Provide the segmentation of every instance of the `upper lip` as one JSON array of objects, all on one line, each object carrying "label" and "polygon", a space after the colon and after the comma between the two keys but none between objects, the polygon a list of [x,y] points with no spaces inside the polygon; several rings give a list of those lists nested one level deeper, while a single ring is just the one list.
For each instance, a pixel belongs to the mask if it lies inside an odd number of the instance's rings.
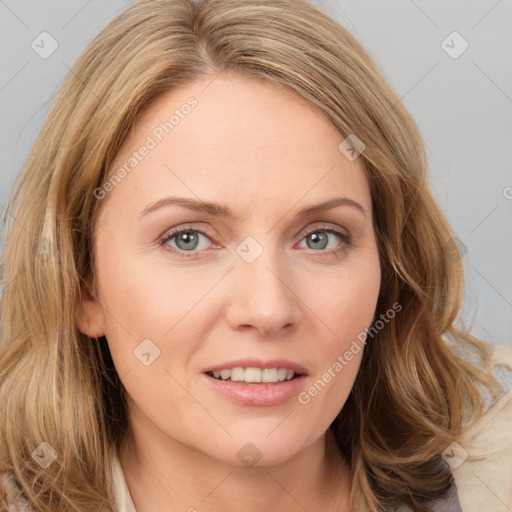
[{"label": "upper lip", "polygon": [[273,359],[264,361],[250,358],[252,359],[243,359],[235,360],[214,365],[208,367],[203,370],[203,373],[216,371],[220,371],[224,369],[230,369],[238,367],[252,367],[264,369],[279,368],[285,368],[294,370],[297,375],[307,375],[307,371],[305,367],[295,362],[284,359]]}]

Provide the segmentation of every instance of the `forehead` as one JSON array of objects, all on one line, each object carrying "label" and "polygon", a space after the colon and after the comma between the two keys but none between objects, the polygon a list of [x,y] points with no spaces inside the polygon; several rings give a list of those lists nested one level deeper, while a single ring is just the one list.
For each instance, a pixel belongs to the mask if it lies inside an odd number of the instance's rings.
[{"label": "forehead", "polygon": [[[153,200],[170,193],[205,199],[221,199],[236,211],[236,205],[244,209],[249,202],[263,206],[276,203],[291,206],[303,197],[312,201],[337,193],[355,196],[369,208],[370,196],[366,174],[361,159],[350,161],[338,148],[344,139],[315,108],[299,97],[269,82],[236,75],[221,75],[216,78],[208,78],[162,94],[146,109],[116,157],[110,173],[122,166],[132,167],[127,177],[114,192],[118,195],[124,190],[136,187],[140,199]],[[144,157],[133,155],[145,146]]]}]

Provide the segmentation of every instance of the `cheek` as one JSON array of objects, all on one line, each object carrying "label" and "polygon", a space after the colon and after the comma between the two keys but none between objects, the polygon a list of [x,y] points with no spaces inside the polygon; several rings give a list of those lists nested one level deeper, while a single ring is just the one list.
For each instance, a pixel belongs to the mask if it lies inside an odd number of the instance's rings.
[{"label": "cheek", "polygon": [[381,272],[377,249],[374,245],[371,250],[355,254],[353,258],[347,260],[347,264],[342,266],[330,276],[326,276],[310,295],[314,301],[314,310],[319,312],[319,316],[325,323],[331,336],[326,336],[325,340],[333,339],[335,343],[327,343],[329,356],[332,357],[333,351],[343,351],[370,325],[373,320],[380,290]]},{"label": "cheek", "polygon": [[211,284],[207,276],[203,279],[198,279],[198,275],[184,266],[175,268],[160,261],[156,263],[142,254],[127,257],[113,251],[108,258],[104,258],[98,273],[98,280],[104,305],[108,312],[106,320],[112,328],[121,326],[134,337],[150,337],[163,338],[187,312],[193,308],[207,292]]},{"label": "cheek", "polygon": [[179,386],[174,385],[173,375],[181,384],[187,384],[189,376],[187,370],[194,354],[208,334],[216,305],[207,300],[208,293],[220,276],[208,271],[200,274],[190,266],[171,265],[161,258],[149,258],[144,253],[134,254],[119,249],[122,245],[113,243],[103,254],[109,255],[99,260],[98,280],[106,322],[106,336],[112,357],[119,375],[128,377],[124,385],[137,403],[148,398],[145,393],[151,394],[152,390],[162,389],[163,382],[172,386],[174,398],[182,392]]},{"label": "cheek", "polygon": [[316,345],[319,363],[316,374],[303,395],[299,397],[299,402],[313,409],[318,409],[318,414],[333,418],[344,405],[356,378],[364,351],[366,331],[373,322],[380,288],[381,271],[376,248],[375,251],[366,253],[362,258],[353,260],[332,278],[323,282],[323,293],[316,293],[312,295],[314,302],[312,309],[319,312],[319,317],[326,327],[324,336],[318,336],[322,342]]}]

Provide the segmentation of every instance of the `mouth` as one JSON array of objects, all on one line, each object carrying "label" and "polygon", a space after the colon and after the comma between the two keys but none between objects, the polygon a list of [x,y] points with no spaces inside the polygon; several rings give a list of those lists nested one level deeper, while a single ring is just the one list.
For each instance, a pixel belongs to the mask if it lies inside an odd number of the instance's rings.
[{"label": "mouth", "polygon": [[307,383],[308,373],[304,367],[291,361],[280,359],[276,359],[268,361],[263,361],[252,359],[246,359],[222,363],[205,369],[202,373],[209,388],[218,394],[239,405],[246,406],[271,407],[287,403],[301,391]]},{"label": "mouth", "polygon": [[236,367],[232,368],[226,368],[221,370],[209,371],[204,372],[210,377],[217,380],[227,382],[237,382],[251,384],[277,384],[299,378],[303,373],[294,370],[290,368],[282,367],[265,368],[251,367]]}]

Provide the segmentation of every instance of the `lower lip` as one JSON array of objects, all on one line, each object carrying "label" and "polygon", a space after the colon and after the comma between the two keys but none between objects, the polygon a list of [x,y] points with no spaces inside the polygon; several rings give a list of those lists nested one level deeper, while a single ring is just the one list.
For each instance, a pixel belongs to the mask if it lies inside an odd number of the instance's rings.
[{"label": "lower lip", "polygon": [[298,395],[304,385],[306,379],[306,375],[302,375],[294,379],[273,384],[261,383],[251,383],[227,381],[218,380],[206,374],[203,374],[208,384],[215,390],[240,405],[261,406],[261,407],[279,405]]}]

